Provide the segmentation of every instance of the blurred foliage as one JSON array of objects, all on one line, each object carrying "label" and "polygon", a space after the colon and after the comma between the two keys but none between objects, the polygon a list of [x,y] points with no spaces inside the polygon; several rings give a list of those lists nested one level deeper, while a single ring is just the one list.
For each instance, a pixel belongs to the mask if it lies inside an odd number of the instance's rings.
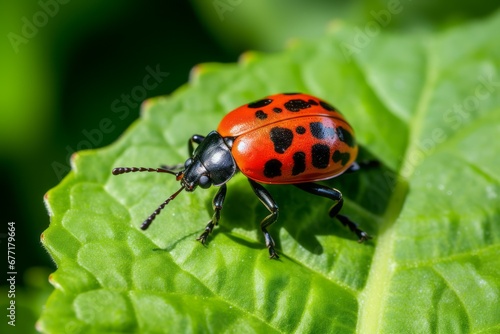
[{"label": "blurred foliage", "polygon": [[[128,114],[114,112],[111,104],[118,99],[123,108],[123,95],[130,95],[134,88],[143,84],[147,66],[154,68],[158,65],[169,76],[153,89],[147,90],[144,98],[167,94],[185,82],[193,65],[208,61],[227,62],[235,60],[242,51],[249,49],[280,50],[287,40],[294,37],[307,38],[321,35],[332,20],[343,19],[362,28],[374,18],[372,13],[387,9],[386,1],[354,1],[348,2],[320,0],[305,1],[291,0],[264,1],[260,0],[191,0],[192,8],[183,0],[166,2],[158,0],[143,2],[129,0],[118,2],[89,1],[60,4],[55,0],[2,2],[0,13],[0,31],[4,39],[0,46],[0,156],[1,188],[6,195],[1,205],[3,224],[7,221],[17,221],[17,264],[20,275],[34,265],[54,266],[39,244],[39,235],[48,225],[47,213],[42,203],[42,194],[59,182],[69,170],[69,158],[72,152],[90,143],[91,148],[105,146],[112,142],[138,117],[140,106],[133,101],[128,107]],[[382,29],[393,30],[426,30],[437,29],[486,15],[499,6],[494,0],[475,2],[425,1],[401,1],[404,10]],[[96,135],[104,118],[110,119],[109,132]],[[221,17],[220,2],[227,5]],[[1,238],[2,250],[5,244]]]},{"label": "blurred foliage", "polygon": [[343,20],[363,30],[372,21],[380,20],[383,29],[396,31],[407,30],[437,30],[464,22],[471,19],[482,17],[492,13],[500,6],[496,0],[482,0],[478,2],[446,0],[442,1],[422,0],[418,1],[404,0],[363,0],[353,1],[331,0],[276,0],[272,1],[260,0],[191,0],[193,6],[207,27],[214,35],[221,44],[229,50],[241,51],[247,49],[272,50],[281,50],[285,41],[295,38],[309,38],[322,35],[328,23],[335,20]]}]

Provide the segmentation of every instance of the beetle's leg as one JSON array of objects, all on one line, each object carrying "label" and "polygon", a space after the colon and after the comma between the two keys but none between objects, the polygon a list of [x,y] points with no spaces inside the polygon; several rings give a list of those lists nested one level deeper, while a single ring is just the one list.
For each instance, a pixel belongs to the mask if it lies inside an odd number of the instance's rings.
[{"label": "beetle's leg", "polygon": [[170,170],[171,171],[176,172],[180,171],[184,169],[184,164],[182,163],[175,165],[160,165],[161,168],[166,170]]},{"label": "beetle's leg", "polygon": [[206,226],[204,231],[196,240],[200,241],[203,244],[205,244],[209,234],[213,231],[214,226],[218,225],[220,218],[221,212],[225,198],[227,189],[227,187],[224,183],[219,189],[213,199],[213,205],[214,213],[212,218]]},{"label": "beetle's leg", "polygon": [[357,162],[353,162],[351,165],[344,173],[353,173],[359,171],[361,168],[360,164]]},{"label": "beetle's leg", "polygon": [[271,259],[273,258],[278,259],[279,257],[274,248],[275,244],[273,239],[266,228],[278,220],[279,209],[277,205],[273,199],[270,194],[263,186],[256,182],[250,179],[248,179],[253,190],[259,199],[264,205],[271,213],[271,214],[264,218],[260,224]]},{"label": "beetle's leg", "polygon": [[[199,144],[203,141],[205,137],[200,135],[192,135],[188,141],[188,149],[189,157],[192,157],[194,150],[194,144]],[[176,165],[161,165],[161,168],[173,171],[180,171],[184,169],[184,163],[180,163]]]},{"label": "beetle's leg", "polygon": [[189,139],[188,143],[188,147],[189,157],[192,157],[194,150],[194,143],[199,144],[206,138],[203,136],[195,134]]},{"label": "beetle's leg", "polygon": [[368,160],[366,161],[355,162],[343,173],[351,173],[359,171],[361,169],[367,169],[376,167],[380,166],[380,162],[376,160]]},{"label": "beetle's leg", "polygon": [[315,195],[325,197],[333,200],[337,202],[331,207],[329,214],[331,218],[336,217],[342,224],[350,229],[354,233],[358,236],[358,242],[362,242],[371,238],[367,233],[358,228],[358,226],[347,217],[339,214],[340,211],[343,205],[343,198],[341,192],[336,189],[327,187],[319,184],[313,183],[301,183],[297,184],[293,184],[297,187],[305,191]]}]

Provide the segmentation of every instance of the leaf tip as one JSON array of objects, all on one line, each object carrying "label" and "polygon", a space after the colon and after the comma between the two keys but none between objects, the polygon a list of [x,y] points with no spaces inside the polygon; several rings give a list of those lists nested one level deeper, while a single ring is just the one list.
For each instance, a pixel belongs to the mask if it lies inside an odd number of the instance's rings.
[{"label": "leaf tip", "polygon": [[53,287],[62,291],[64,291],[63,287],[62,287],[54,276],[54,273],[51,273],[48,277],[48,281]]},{"label": "leaf tip", "polygon": [[194,66],[193,66],[189,74],[189,79],[188,79],[190,83],[194,83],[198,80],[199,76],[203,73],[204,68],[203,64],[198,64]]},{"label": "leaf tip", "polygon": [[50,284],[51,283],[52,285],[53,281],[53,273],[49,274],[48,280]]},{"label": "leaf tip", "polygon": [[149,109],[154,103],[154,98],[147,98],[149,99],[145,99],[141,104],[140,111],[141,109],[141,114],[145,111],[143,110]]},{"label": "leaf tip", "polygon": [[141,102],[140,109],[139,113],[141,118],[147,118],[149,114],[149,112],[152,108],[154,105],[158,103],[158,100],[162,97],[150,97],[152,98],[148,98]]},{"label": "leaf tip", "polygon": [[71,155],[70,159],[70,163],[72,170],[76,171],[76,161],[79,157],[80,156],[79,152],[75,152]]},{"label": "leaf tip", "polygon": [[257,59],[257,52],[253,51],[246,51],[241,54],[238,60],[239,63],[242,64],[247,64]]},{"label": "leaf tip", "polygon": [[46,208],[47,212],[50,218],[51,217],[53,216],[53,211],[50,204],[50,191],[49,191],[45,193],[43,197],[44,204]]}]

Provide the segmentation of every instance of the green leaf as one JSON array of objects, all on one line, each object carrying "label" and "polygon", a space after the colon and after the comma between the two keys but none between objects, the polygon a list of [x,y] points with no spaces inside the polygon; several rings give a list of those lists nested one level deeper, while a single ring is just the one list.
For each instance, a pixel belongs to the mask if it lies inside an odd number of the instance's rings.
[{"label": "green leaf", "polygon": [[[118,332],[247,332],[416,333],[492,333],[500,331],[500,207],[500,162],[498,136],[500,129],[500,44],[495,36],[500,29],[500,13],[486,20],[437,34],[402,35],[382,33],[362,40],[356,27],[336,26],[325,38],[310,42],[298,42],[281,54],[246,53],[239,64],[203,64],[194,69],[190,83],[171,96],[151,99],[144,104],[142,117],[116,143],[104,149],[80,152],[73,157],[73,171],[45,197],[52,222],[41,238],[59,268],[49,279],[55,288],[37,325],[43,332],[69,331],[87,333]],[[186,143],[191,133],[205,134],[214,129],[225,113],[240,105],[276,92],[300,91],[317,95],[341,109],[355,129],[358,142],[364,146],[362,157],[376,156],[385,166],[348,175],[324,182],[341,190],[346,198],[344,212],[375,238],[364,244],[357,244],[355,236],[326,214],[332,203],[289,186],[267,186],[280,206],[280,220],[270,229],[281,257],[279,261],[269,260],[258,225],[267,212],[253,194],[242,174],[230,181],[221,223],[210,237],[207,248],[195,241],[212,215],[211,199],[216,189],[180,194],[144,233],[139,227],[141,222],[180,185],[169,174],[143,173],[113,176],[110,169],[119,166],[156,166],[181,162],[187,158]]]}]

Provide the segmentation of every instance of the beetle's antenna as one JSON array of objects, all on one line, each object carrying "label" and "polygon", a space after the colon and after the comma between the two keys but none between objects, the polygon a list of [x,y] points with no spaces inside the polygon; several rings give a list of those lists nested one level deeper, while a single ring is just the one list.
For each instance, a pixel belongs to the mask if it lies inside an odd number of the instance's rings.
[{"label": "beetle's antenna", "polygon": [[118,175],[133,172],[148,172],[167,173],[172,174],[178,176],[178,173],[172,171],[168,169],[162,168],[155,168],[135,167],[117,167],[112,170],[112,174],[114,175]]},{"label": "beetle's antenna", "polygon": [[183,184],[179,190],[178,190],[173,194],[158,207],[142,224],[140,228],[143,230],[146,230],[156,217],[156,216],[160,214],[161,210],[182,191],[185,187]]},{"label": "beetle's antenna", "polygon": [[[118,175],[133,172],[147,172],[168,173],[176,176],[176,180],[179,181],[182,179],[184,171],[177,172],[173,172],[172,170],[164,168],[156,168],[134,167],[117,167],[112,170],[112,175]],[[167,199],[142,223],[141,228],[142,230],[146,230],[156,217],[166,205],[178,195],[185,187],[183,184],[179,190],[178,190]]]}]

